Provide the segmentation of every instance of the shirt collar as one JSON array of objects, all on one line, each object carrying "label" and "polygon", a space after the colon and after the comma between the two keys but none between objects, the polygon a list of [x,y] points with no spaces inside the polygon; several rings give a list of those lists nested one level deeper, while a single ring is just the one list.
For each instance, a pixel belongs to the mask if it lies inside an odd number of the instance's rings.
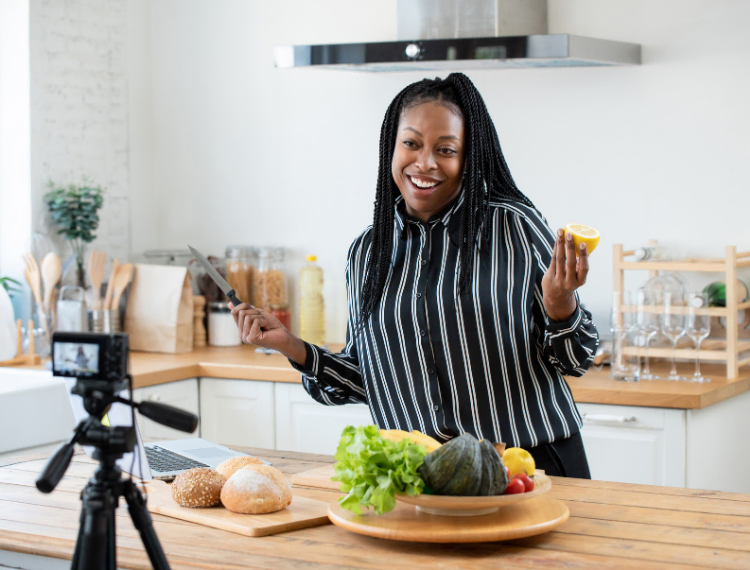
[{"label": "shirt collar", "polygon": [[[448,229],[450,237],[456,247],[459,247],[460,242],[459,238],[460,212],[462,206],[464,202],[464,195],[461,191],[457,200],[452,204],[439,213],[429,218],[426,225],[432,226],[436,223],[440,223]],[[407,224],[420,225],[422,222],[408,215],[405,210],[405,203],[402,196],[398,196],[394,204],[395,212],[395,217],[400,233],[400,238],[405,240]]]}]

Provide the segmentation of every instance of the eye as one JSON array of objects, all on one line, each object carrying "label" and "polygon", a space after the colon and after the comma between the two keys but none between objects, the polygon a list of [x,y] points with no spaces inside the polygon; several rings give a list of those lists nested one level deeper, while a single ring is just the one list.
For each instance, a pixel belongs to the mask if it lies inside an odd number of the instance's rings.
[{"label": "eye", "polygon": [[416,144],[411,140],[404,140],[403,142],[404,146],[409,147],[407,148],[412,148],[416,147]]},{"label": "eye", "polygon": [[448,147],[443,147],[438,150],[441,152],[447,154],[456,154],[457,152],[456,150]]}]

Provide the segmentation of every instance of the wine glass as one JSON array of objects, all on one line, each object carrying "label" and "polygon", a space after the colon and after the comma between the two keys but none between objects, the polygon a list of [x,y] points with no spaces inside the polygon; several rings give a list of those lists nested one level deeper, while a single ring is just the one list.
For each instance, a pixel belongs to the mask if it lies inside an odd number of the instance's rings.
[{"label": "wine glass", "polygon": [[634,325],[634,313],[630,310],[623,310],[624,306],[631,310],[630,293],[626,291],[622,292],[614,292],[610,326],[613,337],[613,352],[611,360],[611,374],[614,379],[628,381],[639,381],[640,364],[637,349],[638,332]]},{"label": "wine glass", "polygon": [[645,350],[643,367],[639,378],[645,380],[651,380],[660,378],[650,371],[648,351],[649,345],[652,339],[657,335],[659,328],[657,309],[653,297],[646,288],[638,288],[637,295],[637,306],[635,325],[638,330],[643,337]]},{"label": "wine glass", "polygon": [[710,315],[699,312],[695,310],[708,306],[708,301],[707,294],[703,293],[691,293],[688,298],[686,326],[686,334],[696,345],[695,371],[691,381],[702,383],[711,381],[703,377],[700,371],[700,361],[699,354],[701,342],[709,335],[710,329]]},{"label": "wine glass", "polygon": [[671,292],[664,292],[663,311],[661,317],[661,332],[670,339],[672,343],[672,365],[670,373],[667,379],[673,381],[686,380],[686,378],[677,374],[676,363],[676,348],[678,339],[685,334],[685,322],[684,305],[682,297]]}]

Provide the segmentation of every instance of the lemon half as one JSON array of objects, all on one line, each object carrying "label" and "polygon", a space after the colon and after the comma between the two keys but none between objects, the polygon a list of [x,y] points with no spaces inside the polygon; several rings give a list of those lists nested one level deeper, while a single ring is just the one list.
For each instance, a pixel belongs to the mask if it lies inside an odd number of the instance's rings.
[{"label": "lemon half", "polygon": [[585,243],[586,245],[588,254],[590,254],[594,251],[598,244],[600,239],[600,233],[595,229],[582,224],[572,223],[568,223],[564,229],[565,233],[572,233],[576,251],[576,256],[578,256],[580,243]]}]

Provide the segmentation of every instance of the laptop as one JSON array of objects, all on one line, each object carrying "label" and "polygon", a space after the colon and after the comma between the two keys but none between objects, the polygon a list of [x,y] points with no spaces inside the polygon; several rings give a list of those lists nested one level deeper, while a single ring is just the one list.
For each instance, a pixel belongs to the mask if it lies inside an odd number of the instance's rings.
[{"label": "laptop", "polygon": [[[222,462],[228,458],[248,455],[200,438],[192,438],[143,443],[136,420],[136,429],[137,443],[134,452],[125,454],[117,463],[121,470],[146,481],[152,479],[171,481],[181,472],[197,467],[208,467],[214,469]],[[125,404],[113,403],[107,415],[110,426],[132,426],[132,409]],[[70,401],[77,423],[90,415],[85,411],[81,397],[69,393],[76,379],[65,378],[68,389]],[[90,457],[95,448],[84,446],[84,450]],[[120,393],[120,397],[129,398],[127,390]],[[271,462],[263,461],[268,466]]]}]

